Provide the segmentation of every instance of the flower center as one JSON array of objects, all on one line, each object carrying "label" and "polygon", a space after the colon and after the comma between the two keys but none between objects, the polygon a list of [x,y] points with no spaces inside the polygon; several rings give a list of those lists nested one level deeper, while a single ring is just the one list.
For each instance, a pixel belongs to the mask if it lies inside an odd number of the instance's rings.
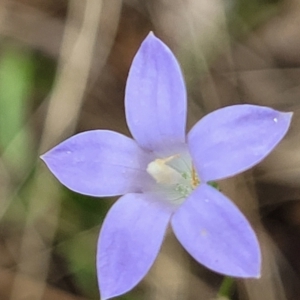
[{"label": "flower center", "polygon": [[199,178],[191,161],[190,157],[185,157],[184,159],[181,155],[177,154],[164,158],[160,158],[156,159],[148,164],[147,168],[147,172],[154,178],[157,184],[159,191],[164,193],[164,198],[166,195],[168,200],[175,204],[181,204],[190,193],[198,186],[200,182]]}]

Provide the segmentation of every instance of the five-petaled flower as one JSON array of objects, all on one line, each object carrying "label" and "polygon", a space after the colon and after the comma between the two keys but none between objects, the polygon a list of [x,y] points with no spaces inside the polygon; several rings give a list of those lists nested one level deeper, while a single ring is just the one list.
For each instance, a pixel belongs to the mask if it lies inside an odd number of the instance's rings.
[{"label": "five-petaled flower", "polygon": [[97,258],[97,269],[101,296],[103,300],[123,294],[133,288],[147,273],[158,255],[167,228],[170,223],[177,238],[186,250],[199,262],[212,270],[226,275],[240,277],[260,277],[261,256],[257,239],[249,223],[235,205],[218,190],[209,185],[209,181],[214,181],[233,176],[254,166],[267,156],[286,134],[291,121],[292,113],[283,113],[267,107],[251,105],[234,105],[219,109],[202,118],[185,136],[187,106],[186,99],[186,91],[179,65],[168,47],[150,33],[142,44],[133,61],[128,77],[125,95],[125,106],[127,123],[134,140],[121,134],[107,130],[94,130],[78,134],[63,142],[41,157],[59,181],[70,189],[83,194],[100,197],[123,195],[113,206],[106,217],[99,238]]}]

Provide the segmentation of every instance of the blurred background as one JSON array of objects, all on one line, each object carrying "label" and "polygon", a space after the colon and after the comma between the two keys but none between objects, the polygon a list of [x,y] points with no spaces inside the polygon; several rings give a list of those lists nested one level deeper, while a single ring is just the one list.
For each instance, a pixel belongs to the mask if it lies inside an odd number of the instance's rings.
[{"label": "blurred background", "polygon": [[[124,115],[124,89],[129,68],[133,57],[142,41],[151,30],[171,48],[180,62],[184,74],[189,96],[188,128],[210,111],[227,105],[246,103],[270,106],[281,111],[294,111],[293,123],[285,139],[267,159],[257,167],[235,178],[221,182],[222,191],[236,203],[251,222],[260,240],[263,256],[262,277],[258,280],[235,280],[229,292],[230,300],[300,300],[300,150],[299,142],[300,68],[300,0],[50,0],[1,0],[0,5],[0,299],[17,300],[72,300],[99,299],[95,267],[96,242],[103,218],[115,199],[97,199],[76,194],[61,186],[39,159],[40,155],[58,143],[77,132],[102,128],[129,134]],[[220,299],[218,292],[223,278],[199,265],[183,249],[169,231],[159,257],[148,275],[134,290],[118,299],[135,300],[194,300]]]}]

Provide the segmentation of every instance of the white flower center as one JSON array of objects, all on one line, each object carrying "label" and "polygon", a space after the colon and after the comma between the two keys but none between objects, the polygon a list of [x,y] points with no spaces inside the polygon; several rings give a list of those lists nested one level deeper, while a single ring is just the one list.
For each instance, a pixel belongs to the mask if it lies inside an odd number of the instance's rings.
[{"label": "white flower center", "polygon": [[181,204],[186,198],[195,188],[200,182],[198,177],[193,166],[192,165],[190,157],[185,157],[185,160],[181,155],[176,154],[165,158],[160,158],[156,159],[148,164],[147,168],[147,172],[154,178],[158,186],[158,191],[166,196],[168,200],[175,204]]}]

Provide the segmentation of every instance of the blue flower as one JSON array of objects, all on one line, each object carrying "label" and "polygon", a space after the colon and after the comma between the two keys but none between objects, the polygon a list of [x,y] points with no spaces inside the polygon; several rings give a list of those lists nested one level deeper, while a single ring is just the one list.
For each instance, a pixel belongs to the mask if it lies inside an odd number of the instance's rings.
[{"label": "blue flower", "polygon": [[103,300],[123,294],[135,287],[147,273],[157,257],[167,228],[170,224],[177,238],[186,250],[200,263],[212,270],[225,275],[247,278],[260,276],[261,258],[258,241],[249,223],[235,205],[219,191],[208,184],[209,182],[231,177],[252,167],[265,158],[283,138],[290,125],[292,113],[283,113],[270,108],[252,105],[234,105],[219,109],[202,118],[186,136],[186,124],[187,106],[185,85],[178,63],[168,47],[150,33],[141,46],[134,59],[128,76],[125,99],[126,117],[128,126],[134,139],[108,130],[94,130],[78,134],[63,142],[42,156],[45,163],[62,184],[79,193],[99,197],[123,195],[113,206],[106,216],[99,238],[97,258],[97,269],[101,296]]}]

